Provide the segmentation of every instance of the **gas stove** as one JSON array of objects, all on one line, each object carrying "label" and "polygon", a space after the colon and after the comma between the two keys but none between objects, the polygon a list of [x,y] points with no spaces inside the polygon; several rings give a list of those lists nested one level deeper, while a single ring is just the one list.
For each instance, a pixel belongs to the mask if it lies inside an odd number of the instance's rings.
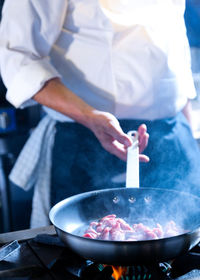
[{"label": "gas stove", "polygon": [[157,280],[168,280],[172,279],[181,280],[195,280],[200,279],[200,245],[198,245],[186,254],[168,262],[162,263],[157,263],[149,265],[137,265],[129,267],[113,267],[109,265],[93,263],[92,261],[86,260],[77,255],[68,248],[60,240],[52,226],[48,227],[2,234],[0,234],[0,241],[1,245],[0,252],[0,279],[9,280],[74,280],[78,279],[89,280],[111,280],[115,279],[120,280],[141,280],[146,279]]}]

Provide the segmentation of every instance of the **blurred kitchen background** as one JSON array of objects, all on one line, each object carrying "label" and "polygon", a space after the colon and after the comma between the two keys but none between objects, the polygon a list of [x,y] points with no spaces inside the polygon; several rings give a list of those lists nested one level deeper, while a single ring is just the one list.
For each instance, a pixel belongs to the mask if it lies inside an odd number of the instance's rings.
[{"label": "blurred kitchen background", "polygon": [[[17,110],[5,100],[6,89],[0,77],[0,232],[6,232],[16,230],[24,229],[29,227],[29,221],[31,209],[32,191],[26,192],[11,184],[8,180],[8,175],[15,161],[26,140],[31,132],[37,124],[42,115],[41,108],[39,105],[31,107],[21,110]],[[0,0],[0,13],[2,8],[4,0]]]},{"label": "blurred kitchen background", "polygon": [[[25,192],[12,184],[8,181],[8,175],[16,159],[26,140],[42,116],[40,105],[27,108],[22,110],[16,109],[5,100],[6,89],[1,79],[0,80],[0,222],[0,232],[6,232],[16,230],[24,229],[29,227],[29,221],[31,209],[32,191]],[[200,0],[187,0],[185,16],[185,20],[186,24],[188,37],[191,49],[192,67],[194,81],[197,93],[197,97],[192,101],[193,113],[193,128],[194,136],[200,144]],[[3,4],[3,0],[0,0],[0,11]]]}]

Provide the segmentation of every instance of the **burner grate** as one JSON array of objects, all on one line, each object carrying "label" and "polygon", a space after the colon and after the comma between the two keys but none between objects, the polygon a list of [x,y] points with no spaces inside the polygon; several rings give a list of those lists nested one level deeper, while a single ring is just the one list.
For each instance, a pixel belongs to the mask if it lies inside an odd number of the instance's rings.
[{"label": "burner grate", "polygon": [[94,279],[123,280],[149,280],[147,279],[156,280],[158,279],[163,280],[170,280],[169,272],[171,268],[170,264],[166,263],[158,264],[154,264],[150,266],[146,266],[142,265],[123,267],[119,266],[117,267],[113,267],[109,265],[105,265],[92,263],[91,264],[84,268],[81,273],[80,278],[86,280]]}]

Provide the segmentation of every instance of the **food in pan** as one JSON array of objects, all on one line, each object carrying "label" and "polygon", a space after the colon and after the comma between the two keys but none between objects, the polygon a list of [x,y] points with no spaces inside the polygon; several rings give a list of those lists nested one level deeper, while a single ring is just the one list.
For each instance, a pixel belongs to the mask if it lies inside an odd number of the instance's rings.
[{"label": "food in pan", "polygon": [[150,227],[141,223],[137,223],[130,225],[124,220],[118,217],[114,214],[105,216],[98,221],[92,221],[82,237],[94,239],[104,240],[121,241],[131,241],[148,240],[164,238],[178,235],[185,232],[184,230],[177,226],[175,222],[171,221],[167,222],[163,227],[158,222],[155,227]]}]

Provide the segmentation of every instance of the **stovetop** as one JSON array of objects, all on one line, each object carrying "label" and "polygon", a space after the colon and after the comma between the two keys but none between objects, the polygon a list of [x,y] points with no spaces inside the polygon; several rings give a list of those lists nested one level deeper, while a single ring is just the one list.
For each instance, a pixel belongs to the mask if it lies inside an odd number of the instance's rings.
[{"label": "stovetop", "polygon": [[[74,253],[62,243],[56,234],[37,234],[37,229],[34,230],[35,236],[31,237],[30,231],[26,231],[26,234],[21,233],[23,238],[20,238],[20,234],[17,235],[10,233],[9,237],[9,241],[0,248],[0,279],[9,280],[76,280],[80,279],[89,280],[93,280],[97,279],[108,280],[112,280],[113,268],[110,266],[105,266],[101,264],[96,264],[88,260],[86,260],[78,256]],[[191,250],[191,251],[175,260],[164,263],[151,265],[152,266],[134,266],[128,268],[129,276],[120,277],[121,280],[132,279],[136,280],[149,279],[168,280],[172,279],[181,280],[195,280],[200,279],[200,244]],[[12,236],[19,239],[11,240]],[[0,243],[1,241],[1,234],[0,236]]]}]

